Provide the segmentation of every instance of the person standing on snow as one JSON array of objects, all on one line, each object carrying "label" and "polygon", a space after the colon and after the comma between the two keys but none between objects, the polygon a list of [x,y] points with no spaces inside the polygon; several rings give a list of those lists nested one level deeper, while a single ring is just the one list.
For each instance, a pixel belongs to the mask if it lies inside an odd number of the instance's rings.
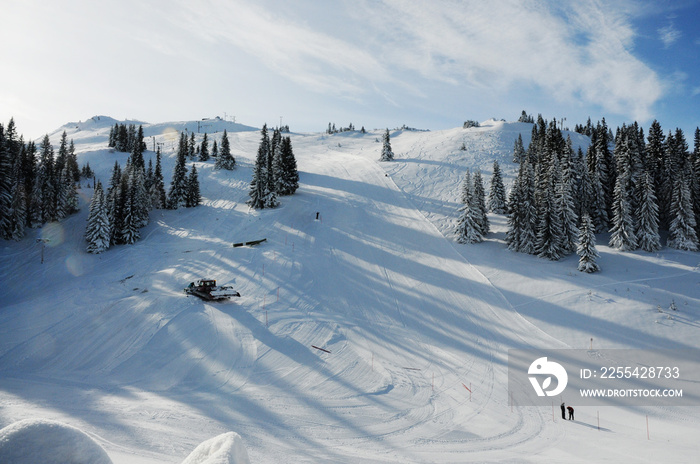
[{"label": "person standing on snow", "polygon": [[561,406],[561,409],[562,419],[566,420],[566,409],[565,404],[566,403],[562,402],[560,408]]},{"label": "person standing on snow", "polygon": [[567,407],[567,408],[569,415],[569,420],[574,420],[574,408],[570,406]]}]

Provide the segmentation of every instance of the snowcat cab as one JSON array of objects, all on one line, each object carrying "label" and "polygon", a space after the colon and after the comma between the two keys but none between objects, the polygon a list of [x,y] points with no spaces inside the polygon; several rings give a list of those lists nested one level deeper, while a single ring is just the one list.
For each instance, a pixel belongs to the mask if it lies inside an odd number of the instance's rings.
[{"label": "snowcat cab", "polygon": [[233,288],[229,286],[217,286],[215,279],[200,279],[195,282],[191,282],[184,290],[185,293],[189,295],[194,295],[208,301],[226,299],[232,297],[240,297],[240,293],[233,290]]}]

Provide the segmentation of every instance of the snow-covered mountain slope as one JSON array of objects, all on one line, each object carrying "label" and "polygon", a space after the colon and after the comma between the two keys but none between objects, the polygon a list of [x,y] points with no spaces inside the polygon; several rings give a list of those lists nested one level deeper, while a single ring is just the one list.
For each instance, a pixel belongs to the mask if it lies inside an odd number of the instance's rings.
[{"label": "snow-covered mountain slope", "polygon": [[[68,423],[90,433],[116,462],[180,462],[201,442],[231,430],[240,434],[252,462],[589,462],[645,462],[650,459],[692,462],[696,457],[695,437],[700,429],[700,411],[664,409],[577,408],[577,422],[559,421],[549,409],[510,407],[507,391],[507,349],[532,347],[585,348],[592,337],[597,347],[698,347],[698,254],[665,249],[656,254],[614,252],[600,245],[602,272],[594,276],[577,273],[574,255],[555,263],[504,250],[505,218],[491,215],[494,232],[478,245],[457,245],[451,237],[464,170],[480,168],[488,180],[494,158],[500,160],[508,184],[513,177],[512,148],[518,133],[528,143],[531,124],[488,121],[479,128],[426,132],[392,131],[393,162],[378,163],[381,132],[291,135],[301,177],[299,191],[273,210],[251,211],[245,203],[260,133],[227,129],[238,168],[233,171],[214,171],[212,162],[196,163],[204,202],[198,208],[153,212],[136,245],[114,247],[100,255],[86,254],[83,238],[87,208],[64,221],[31,232],[23,242],[0,244],[0,302],[0,427],[21,419],[41,417]],[[128,155],[106,149],[106,138],[114,122],[100,119],[98,127],[83,126],[73,134],[81,165],[87,161],[105,183],[115,160],[124,163]],[[201,276],[235,286],[242,298],[213,304],[185,295],[181,288]],[[163,168],[167,183],[175,161],[169,128],[195,130],[196,122],[143,126],[147,136],[166,144]],[[657,303],[666,308],[673,298],[681,309],[670,320],[656,310]],[[267,238],[257,247],[232,248],[232,243]],[[41,265],[39,237],[50,238]],[[588,139],[572,133],[574,145],[586,146]],[[651,440],[646,439],[646,415],[652,426]],[[82,196],[88,202],[93,189],[83,186]],[[222,135],[211,130],[210,141]]]}]

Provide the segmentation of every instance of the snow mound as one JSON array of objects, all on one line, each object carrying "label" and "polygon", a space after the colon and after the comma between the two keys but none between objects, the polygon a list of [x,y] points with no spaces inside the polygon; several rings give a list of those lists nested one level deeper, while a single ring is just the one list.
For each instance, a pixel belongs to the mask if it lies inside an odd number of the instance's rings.
[{"label": "snow mound", "polygon": [[111,460],[101,446],[86,434],[77,428],[59,422],[37,419],[29,419],[14,423],[0,430],[0,463],[27,464],[112,464]]},{"label": "snow mound", "polygon": [[201,443],[181,464],[250,464],[247,452],[240,436],[234,432],[227,432]]}]

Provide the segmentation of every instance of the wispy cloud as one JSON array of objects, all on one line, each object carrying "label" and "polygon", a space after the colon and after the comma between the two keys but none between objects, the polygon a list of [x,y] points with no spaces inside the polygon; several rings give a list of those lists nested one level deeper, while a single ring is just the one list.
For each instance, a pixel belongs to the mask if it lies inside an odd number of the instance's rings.
[{"label": "wispy cloud", "polygon": [[635,34],[624,12],[599,1],[540,2],[530,1],[471,2],[435,1],[428,3],[417,1],[385,0],[381,9],[373,2],[365,5],[378,27],[383,24],[390,31],[384,35],[383,53],[400,68],[414,71],[427,78],[466,86],[494,88],[520,84],[533,85],[563,101],[583,100],[619,114],[645,119],[649,116],[651,107],[664,91],[662,82],[654,72],[630,52]]},{"label": "wispy cloud", "polygon": [[[392,85],[417,97],[430,96],[422,87],[443,84],[454,90],[487,89],[497,92],[518,86],[535,87],[562,102],[580,102],[599,106],[605,110],[640,119],[648,119],[652,105],[664,94],[664,84],[656,73],[632,54],[635,32],[629,22],[629,5],[623,1],[619,6],[598,0],[578,0],[543,2],[532,0],[505,0],[497,2],[442,0],[427,2],[416,0],[355,1],[337,7],[339,14],[346,14],[361,33],[353,36],[320,27],[321,18],[291,19],[255,3],[211,0],[182,4],[187,13],[178,16],[179,24],[207,40],[226,43],[244,50],[264,63],[270,70],[316,91],[355,95],[371,92],[382,97]],[[678,32],[670,27],[663,36],[668,44],[678,39]],[[390,91],[385,100],[394,98]]]},{"label": "wispy cloud", "polygon": [[365,79],[388,81],[393,78],[371,53],[337,37],[322,33],[305,24],[296,24],[281,15],[276,15],[272,9],[266,9],[250,2],[244,2],[211,0],[207,2],[184,3],[187,13],[179,18],[183,25],[195,33],[213,41],[225,41],[255,56],[275,72],[281,74],[298,83],[322,92],[330,91],[350,94],[362,92]]},{"label": "wispy cloud", "polygon": [[668,25],[659,29],[658,30],[659,37],[663,44],[664,48],[668,49],[681,38],[682,34],[673,24],[668,24]]}]

